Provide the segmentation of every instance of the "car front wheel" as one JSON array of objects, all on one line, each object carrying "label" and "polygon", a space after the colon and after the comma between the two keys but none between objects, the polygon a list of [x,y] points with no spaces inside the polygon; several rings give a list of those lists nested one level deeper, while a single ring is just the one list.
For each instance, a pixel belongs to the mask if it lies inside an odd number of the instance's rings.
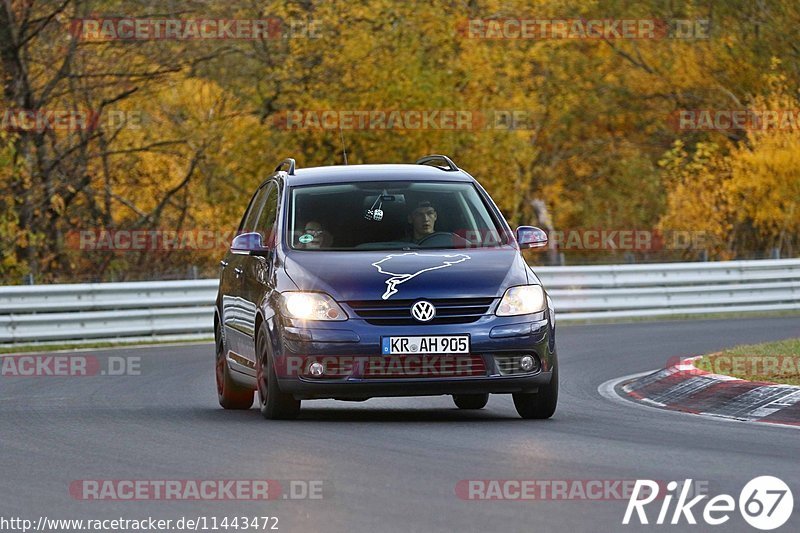
[{"label": "car front wheel", "polygon": [[558,396],[558,367],[556,363],[553,368],[552,378],[549,384],[545,386],[540,386],[537,393],[515,393],[512,395],[514,404],[517,411],[520,416],[525,419],[546,419],[552,417],[556,409]]},{"label": "car front wheel", "polygon": [[300,400],[296,400],[292,395],[281,392],[279,388],[270,347],[266,325],[262,323],[257,336],[257,353],[258,357],[257,372],[257,381],[259,402],[262,415],[267,419],[294,419],[299,415],[301,404]]},{"label": "car front wheel", "polygon": [[224,341],[218,326],[215,333],[216,343],[216,383],[218,395],[218,401],[223,408],[228,409],[244,410],[252,407],[254,400],[254,390],[240,385],[231,378],[228,366]]}]

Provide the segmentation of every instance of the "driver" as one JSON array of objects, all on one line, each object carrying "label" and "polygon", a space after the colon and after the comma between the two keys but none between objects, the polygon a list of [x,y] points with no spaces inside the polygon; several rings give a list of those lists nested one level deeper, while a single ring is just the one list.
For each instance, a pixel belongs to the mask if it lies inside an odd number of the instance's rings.
[{"label": "driver", "polygon": [[418,244],[421,240],[435,232],[435,225],[437,218],[437,214],[436,210],[430,201],[420,201],[415,208],[408,216],[408,221],[412,228],[412,241]]}]

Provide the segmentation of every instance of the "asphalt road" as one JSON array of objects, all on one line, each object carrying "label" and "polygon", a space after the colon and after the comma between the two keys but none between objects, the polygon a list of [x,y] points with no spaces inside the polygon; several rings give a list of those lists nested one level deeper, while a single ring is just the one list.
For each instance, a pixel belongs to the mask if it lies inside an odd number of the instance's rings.
[{"label": "asphalt road", "polygon": [[[509,396],[493,396],[484,411],[456,411],[449,397],[369,400],[363,403],[305,402],[300,421],[265,421],[255,408],[245,412],[223,411],[215,402],[212,345],[90,351],[103,367],[108,356],[141,362],[141,375],[76,377],[0,377],[0,517],[98,519],[178,519],[184,517],[278,516],[280,531],[570,531],[753,531],[736,512],[724,526],[621,526],[627,501],[464,501],[455,494],[458,480],[504,479],[567,480],[695,479],[707,483],[709,493],[738,495],[745,483],[757,475],[776,475],[791,485],[796,499],[794,515],[780,531],[797,531],[800,524],[800,430],[706,419],[610,401],[599,394],[597,387],[608,379],[663,366],[670,357],[698,354],[737,344],[800,336],[800,320],[790,317],[560,327],[558,339],[562,385],[558,411],[551,421],[524,421],[517,417]],[[324,499],[257,501],[84,501],[71,496],[68,488],[74,480],[270,479],[322,481]],[[659,508],[653,507],[648,515],[654,520]]]}]

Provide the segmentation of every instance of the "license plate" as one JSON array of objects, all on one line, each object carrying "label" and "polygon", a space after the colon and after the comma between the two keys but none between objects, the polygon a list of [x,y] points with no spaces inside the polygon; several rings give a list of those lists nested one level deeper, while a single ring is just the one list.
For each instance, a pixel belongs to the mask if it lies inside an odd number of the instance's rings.
[{"label": "license plate", "polygon": [[456,335],[452,336],[404,336],[382,337],[382,355],[419,354],[461,354],[470,352],[469,339],[469,335]]}]

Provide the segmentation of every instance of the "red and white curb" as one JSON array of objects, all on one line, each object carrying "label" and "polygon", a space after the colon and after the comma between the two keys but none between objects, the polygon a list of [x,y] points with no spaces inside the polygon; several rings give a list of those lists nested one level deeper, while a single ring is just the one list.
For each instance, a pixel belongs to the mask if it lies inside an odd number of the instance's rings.
[{"label": "red and white curb", "polygon": [[614,392],[624,398],[654,407],[699,415],[703,415],[742,421],[776,424],[800,427],[800,387],[788,385],[749,381],[707,372],[696,367],[693,362],[701,357],[680,360],[675,364],[655,372],[631,376],[601,385],[601,392]]}]

